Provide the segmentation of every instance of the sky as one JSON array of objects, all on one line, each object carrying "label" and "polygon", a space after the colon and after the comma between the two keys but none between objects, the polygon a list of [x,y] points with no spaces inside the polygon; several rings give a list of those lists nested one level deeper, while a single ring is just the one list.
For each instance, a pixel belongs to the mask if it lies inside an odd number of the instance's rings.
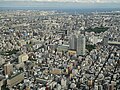
[{"label": "sky", "polygon": [[48,2],[74,2],[87,3],[120,3],[120,0],[0,0],[0,1],[4,2],[2,1],[35,1]]},{"label": "sky", "polygon": [[120,9],[120,0],[0,0],[0,10],[2,6],[3,8],[6,7],[39,7],[41,9],[58,9],[56,8],[63,9],[61,8],[70,9],[77,9],[88,8],[86,9],[93,8],[91,9],[95,8],[93,9],[100,8],[109,8],[107,9],[111,8]]}]

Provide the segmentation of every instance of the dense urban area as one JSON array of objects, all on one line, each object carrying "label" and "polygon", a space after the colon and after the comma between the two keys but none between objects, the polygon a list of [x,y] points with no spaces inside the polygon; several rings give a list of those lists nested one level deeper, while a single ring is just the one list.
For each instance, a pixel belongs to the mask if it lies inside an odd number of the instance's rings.
[{"label": "dense urban area", "polygon": [[120,11],[108,12],[95,12],[91,13],[71,14],[65,12],[49,11],[27,10],[13,10],[9,11],[0,11],[0,90],[120,90]]}]

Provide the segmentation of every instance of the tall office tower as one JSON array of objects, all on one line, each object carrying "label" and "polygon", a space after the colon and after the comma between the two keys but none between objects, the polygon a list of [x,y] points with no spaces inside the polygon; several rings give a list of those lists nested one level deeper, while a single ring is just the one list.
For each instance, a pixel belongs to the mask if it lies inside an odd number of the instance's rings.
[{"label": "tall office tower", "polygon": [[103,45],[106,45],[104,46],[108,45],[108,41],[109,39],[106,35],[103,39]]},{"label": "tall office tower", "polygon": [[5,75],[11,75],[13,72],[13,65],[9,63],[4,65],[4,69]]},{"label": "tall office tower", "polygon": [[85,36],[82,34],[78,36],[77,41],[77,55],[85,55],[86,42]]},{"label": "tall office tower", "polygon": [[72,35],[70,38],[69,45],[70,43],[70,45],[69,49],[76,50],[77,44],[77,40],[76,35]]}]

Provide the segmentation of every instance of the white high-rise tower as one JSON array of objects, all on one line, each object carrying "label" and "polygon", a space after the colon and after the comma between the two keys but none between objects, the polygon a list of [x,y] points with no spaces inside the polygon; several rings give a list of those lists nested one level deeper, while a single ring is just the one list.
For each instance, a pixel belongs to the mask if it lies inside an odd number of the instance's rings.
[{"label": "white high-rise tower", "polygon": [[77,39],[77,49],[76,52],[77,50],[77,55],[85,55],[86,42],[85,36],[82,34],[83,35],[79,35]]},{"label": "white high-rise tower", "polygon": [[77,40],[76,35],[72,35],[70,38],[70,43],[69,41],[70,45],[69,49],[76,50],[77,42]]}]

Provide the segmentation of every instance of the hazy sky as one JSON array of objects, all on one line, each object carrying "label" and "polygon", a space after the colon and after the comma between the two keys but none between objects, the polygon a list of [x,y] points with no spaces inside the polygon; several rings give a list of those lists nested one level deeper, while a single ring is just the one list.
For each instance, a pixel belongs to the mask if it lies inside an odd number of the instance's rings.
[{"label": "hazy sky", "polygon": [[44,2],[42,1],[53,2],[75,2],[88,3],[120,3],[120,0],[0,0],[1,1],[40,1]]},{"label": "hazy sky", "polygon": [[[80,8],[78,9],[85,8],[109,8],[107,9],[111,8],[115,8],[119,9],[118,8],[120,9],[120,0],[0,0],[0,7],[37,7],[45,9],[44,8],[50,9],[50,8],[54,9],[58,8],[62,9],[61,8],[71,9],[76,8],[76,9]],[[78,3],[75,3],[76,2]]]}]

